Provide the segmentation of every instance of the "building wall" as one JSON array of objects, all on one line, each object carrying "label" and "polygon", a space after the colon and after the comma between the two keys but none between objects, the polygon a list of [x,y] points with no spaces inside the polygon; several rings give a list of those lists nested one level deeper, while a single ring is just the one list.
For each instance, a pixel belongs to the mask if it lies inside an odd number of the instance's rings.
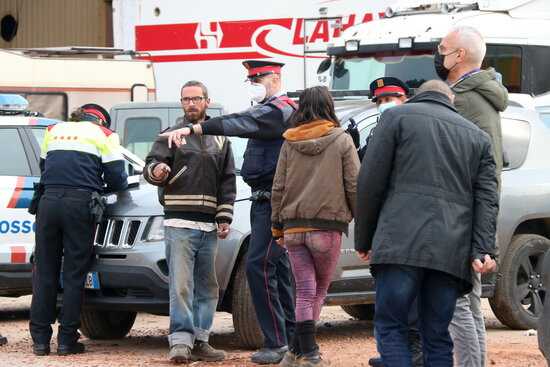
[{"label": "building wall", "polygon": [[0,48],[29,48],[75,46],[113,47],[112,24],[112,0],[0,0],[0,21],[7,15],[12,15],[18,23],[17,32],[14,38],[10,41],[6,41],[3,37],[8,29],[0,26],[1,35],[0,40]]}]

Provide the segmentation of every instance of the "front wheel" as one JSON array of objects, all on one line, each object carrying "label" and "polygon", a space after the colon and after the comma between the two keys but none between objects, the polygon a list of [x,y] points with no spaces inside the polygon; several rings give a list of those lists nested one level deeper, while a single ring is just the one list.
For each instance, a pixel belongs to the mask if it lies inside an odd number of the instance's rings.
[{"label": "front wheel", "polygon": [[136,312],[116,311],[111,311],[88,309],[84,307],[81,313],[81,319],[82,323],[81,330],[85,336],[91,339],[116,339],[123,338],[131,329],[135,321],[136,316]]},{"label": "front wheel", "polygon": [[374,308],[374,304],[359,304],[357,305],[341,305],[342,310],[346,312],[347,314],[360,320],[374,320],[374,314],[375,310]]},{"label": "front wheel", "polygon": [[494,294],[489,300],[492,309],[496,317],[504,324],[513,329],[535,329],[537,325],[537,320],[543,309],[544,297],[547,287],[543,285],[541,277],[545,252],[550,249],[550,241],[546,238],[538,235],[528,234],[520,234],[513,237],[502,262],[500,271],[502,276],[496,284]]},{"label": "front wheel", "polygon": [[246,256],[243,256],[238,265],[235,276],[232,294],[232,311],[233,321],[236,337],[240,344],[244,347],[252,349],[258,349],[263,346],[264,336],[257,319],[248,284],[245,270]]}]

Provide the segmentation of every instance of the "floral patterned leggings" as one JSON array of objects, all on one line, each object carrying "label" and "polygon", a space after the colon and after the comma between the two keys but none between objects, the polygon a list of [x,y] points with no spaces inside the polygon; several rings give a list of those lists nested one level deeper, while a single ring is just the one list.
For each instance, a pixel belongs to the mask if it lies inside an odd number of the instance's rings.
[{"label": "floral patterned leggings", "polygon": [[296,283],[296,322],[309,320],[317,321],[339,258],[342,233],[336,230],[315,230],[304,232],[284,234],[284,242],[289,254],[292,269]]}]

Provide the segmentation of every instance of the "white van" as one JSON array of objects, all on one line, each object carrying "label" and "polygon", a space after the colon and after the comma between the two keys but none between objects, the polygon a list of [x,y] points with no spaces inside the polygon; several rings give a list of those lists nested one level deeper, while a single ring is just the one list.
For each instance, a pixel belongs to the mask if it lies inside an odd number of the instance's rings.
[{"label": "white van", "polygon": [[45,117],[66,121],[73,110],[87,103],[96,103],[108,110],[117,102],[130,101],[154,101],[156,97],[156,87],[152,63],[149,54],[106,48],[67,47],[61,48],[0,50],[0,63],[3,71],[0,76],[0,93],[6,93],[23,95],[29,102],[31,110],[40,111]]}]

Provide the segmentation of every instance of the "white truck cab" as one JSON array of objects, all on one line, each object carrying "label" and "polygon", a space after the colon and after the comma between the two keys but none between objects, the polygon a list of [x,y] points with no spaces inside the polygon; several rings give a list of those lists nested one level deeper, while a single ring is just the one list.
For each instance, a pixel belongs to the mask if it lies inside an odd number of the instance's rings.
[{"label": "white truck cab", "polygon": [[350,27],[328,47],[328,54],[333,57],[331,89],[341,89],[366,90],[374,79],[385,76],[393,76],[405,81],[412,88],[418,88],[425,80],[438,79],[433,66],[433,57],[437,50],[437,46],[452,27],[461,25],[472,26],[479,30],[483,36],[487,45],[487,51],[482,68],[493,67],[502,75],[502,81],[510,93],[523,93],[533,95],[538,95],[550,91],[550,69],[547,65],[550,55],[550,8],[546,0],[512,0],[506,1],[484,0],[476,2],[451,1],[435,4],[419,4],[407,7],[395,7],[386,9],[386,15],[381,19]]}]

